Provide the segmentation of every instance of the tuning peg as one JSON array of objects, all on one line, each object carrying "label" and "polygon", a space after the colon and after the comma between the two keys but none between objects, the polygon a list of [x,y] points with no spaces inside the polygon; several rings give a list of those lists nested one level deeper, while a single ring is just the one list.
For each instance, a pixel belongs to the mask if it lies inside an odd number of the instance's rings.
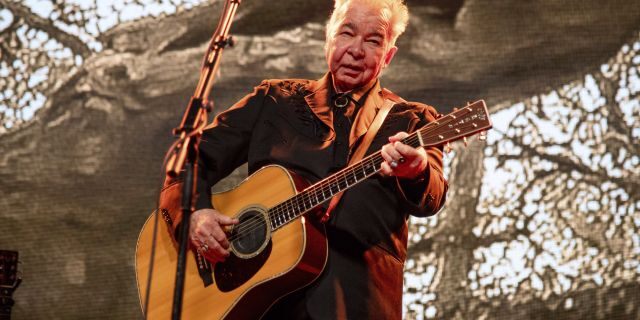
[{"label": "tuning peg", "polygon": [[450,144],[448,141],[444,146],[444,150],[446,153],[450,153],[452,149]]},{"label": "tuning peg", "polygon": [[478,141],[482,141],[483,142],[487,140],[487,132],[485,131],[481,131],[478,136]]}]

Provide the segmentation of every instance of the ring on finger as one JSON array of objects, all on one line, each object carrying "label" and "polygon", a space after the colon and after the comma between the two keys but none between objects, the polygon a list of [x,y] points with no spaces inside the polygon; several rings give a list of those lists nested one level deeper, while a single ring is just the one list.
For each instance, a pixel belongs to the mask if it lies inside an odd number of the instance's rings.
[{"label": "ring on finger", "polygon": [[200,248],[203,252],[205,252],[209,250],[209,246],[205,243],[203,243]]},{"label": "ring on finger", "polygon": [[398,162],[395,160],[394,160],[390,162],[390,167],[392,168],[396,168],[398,166]]}]

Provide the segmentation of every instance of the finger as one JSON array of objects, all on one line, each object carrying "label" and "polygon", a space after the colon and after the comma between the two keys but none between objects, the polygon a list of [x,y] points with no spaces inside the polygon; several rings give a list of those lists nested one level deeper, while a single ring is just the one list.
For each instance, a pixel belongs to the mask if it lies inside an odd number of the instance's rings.
[{"label": "finger", "polygon": [[203,241],[202,241],[197,238],[193,237],[190,238],[190,239],[192,247],[199,250],[201,247],[203,243]]},{"label": "finger", "polygon": [[219,262],[224,262],[229,255],[229,253],[222,255],[211,249],[206,252],[201,252],[202,255],[209,261],[214,263]]},{"label": "finger", "polygon": [[229,247],[229,244],[226,235],[219,225],[217,225],[213,227],[212,231],[209,235],[210,239],[211,238],[223,246],[225,249]]},{"label": "finger", "polygon": [[214,256],[215,256],[217,260],[222,260],[228,256],[230,254],[228,250],[224,248],[218,243],[214,241],[209,241],[209,253]]},{"label": "finger", "polygon": [[224,249],[228,249],[230,245],[230,244],[229,240],[225,237],[222,239],[216,239],[216,237],[212,234],[211,233],[210,238],[218,242]]},{"label": "finger", "polygon": [[395,142],[394,145],[394,150],[396,150],[400,155],[400,156],[405,158],[410,159],[417,157],[419,154],[419,150],[408,145],[404,144],[400,142]]},{"label": "finger", "polygon": [[398,142],[394,142],[396,143],[391,144],[391,147],[387,149],[387,152],[392,159],[389,162],[396,160],[395,161],[401,160],[399,159],[404,157],[396,150],[396,149],[395,145],[399,143]]},{"label": "finger", "polygon": [[389,164],[386,162],[382,162],[381,165],[381,169],[380,173],[384,176],[391,176],[393,175],[393,171]]},{"label": "finger", "polygon": [[394,135],[388,138],[389,142],[394,142],[399,141],[407,137],[409,135],[405,132],[399,132]]},{"label": "finger", "polygon": [[381,154],[384,160],[389,163],[395,160],[390,154],[389,151],[392,147],[391,144],[388,144],[384,146],[383,147],[381,150]]},{"label": "finger", "polygon": [[[383,170],[383,175],[387,175],[387,176],[392,174],[395,167],[397,167],[398,163],[397,161],[386,152],[381,152],[381,154],[384,160],[385,160],[381,165],[381,170]],[[387,171],[384,171],[386,167]],[[383,167],[382,165],[386,165]]]},{"label": "finger", "polygon": [[222,214],[218,213],[215,216],[216,219],[220,224],[225,225],[231,225],[236,224],[240,221],[238,219],[232,218]]},{"label": "finger", "polygon": [[211,224],[207,224],[206,226],[202,226],[197,228],[195,231],[195,238],[198,239],[206,239],[200,241],[206,241],[206,240],[213,229]]}]

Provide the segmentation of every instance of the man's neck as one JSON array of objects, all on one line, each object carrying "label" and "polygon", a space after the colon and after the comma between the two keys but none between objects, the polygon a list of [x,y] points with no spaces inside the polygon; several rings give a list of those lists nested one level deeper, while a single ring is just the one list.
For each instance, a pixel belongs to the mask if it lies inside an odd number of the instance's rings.
[{"label": "man's neck", "polygon": [[378,79],[376,78],[372,79],[370,82],[365,85],[351,90],[343,91],[339,91],[335,85],[335,81],[332,75],[333,93],[335,94],[346,93],[350,93],[353,100],[358,102],[361,103],[361,98],[377,83]]}]

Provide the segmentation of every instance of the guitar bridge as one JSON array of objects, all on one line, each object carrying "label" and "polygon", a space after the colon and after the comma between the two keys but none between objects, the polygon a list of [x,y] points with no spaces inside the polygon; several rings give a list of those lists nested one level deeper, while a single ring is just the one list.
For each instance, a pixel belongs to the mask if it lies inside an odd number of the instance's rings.
[{"label": "guitar bridge", "polygon": [[212,270],[210,262],[202,255],[198,252],[196,255],[197,264],[198,272],[203,282],[204,287],[207,287],[213,284],[214,282],[212,274]]}]

